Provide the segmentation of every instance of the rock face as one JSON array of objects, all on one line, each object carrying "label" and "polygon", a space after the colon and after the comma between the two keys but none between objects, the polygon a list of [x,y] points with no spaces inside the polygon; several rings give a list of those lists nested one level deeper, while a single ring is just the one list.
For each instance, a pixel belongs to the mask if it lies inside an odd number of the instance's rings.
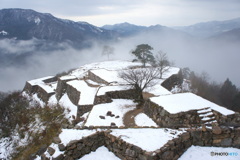
[{"label": "rock face", "polygon": [[161,85],[165,88],[169,90],[170,90],[176,85],[182,84],[183,79],[181,73],[181,69],[178,74],[175,74],[171,76],[162,83]]}]

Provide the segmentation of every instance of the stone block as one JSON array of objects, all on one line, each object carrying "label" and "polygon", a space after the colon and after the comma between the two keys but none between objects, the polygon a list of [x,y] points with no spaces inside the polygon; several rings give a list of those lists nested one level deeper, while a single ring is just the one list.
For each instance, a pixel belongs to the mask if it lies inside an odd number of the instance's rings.
[{"label": "stone block", "polygon": [[172,160],[174,156],[175,156],[173,151],[167,151],[163,153],[160,158],[164,160]]},{"label": "stone block", "polygon": [[48,147],[47,151],[51,156],[55,153],[55,149],[51,148],[53,147]]},{"label": "stone block", "polygon": [[226,138],[221,141],[221,146],[226,147],[230,147],[232,144],[232,139],[230,138]]},{"label": "stone block", "polygon": [[66,149],[64,145],[62,144],[58,144],[58,147],[60,151],[64,151]]},{"label": "stone block", "polygon": [[53,143],[57,144],[61,143],[61,139],[58,137],[54,137],[53,139]]}]

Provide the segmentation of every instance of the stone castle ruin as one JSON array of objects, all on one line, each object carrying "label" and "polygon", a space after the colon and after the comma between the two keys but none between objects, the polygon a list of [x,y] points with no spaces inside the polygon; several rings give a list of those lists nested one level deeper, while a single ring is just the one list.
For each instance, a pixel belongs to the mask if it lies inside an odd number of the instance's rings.
[{"label": "stone castle ruin", "polygon": [[[99,146],[106,146],[109,150],[122,159],[139,159],[143,160],[152,159],[178,159],[191,145],[210,146],[219,146],[240,148],[240,129],[238,128],[240,123],[240,114],[217,105],[192,93],[179,93],[173,94],[169,91],[177,82],[180,70],[173,67],[169,73],[164,76],[154,88],[146,91],[145,92],[151,95],[145,102],[141,111],[152,119],[158,125],[157,129],[165,129],[169,128],[174,129],[185,128],[185,131],[176,138],[170,140],[160,148],[154,151],[148,152],[136,145],[126,142],[120,137],[112,135],[110,132],[117,128],[122,129],[127,129],[127,127],[118,127],[114,126],[104,127],[99,131],[86,137],[70,142],[65,147],[58,141],[59,150],[63,153],[53,156],[54,152],[49,155],[54,159],[78,159],[86,154],[96,150]],[[51,99],[55,99],[56,102],[60,102],[63,97],[68,97],[72,104],[77,107],[76,117],[81,117],[90,112],[95,105],[110,103],[115,99],[129,99],[133,100],[137,98],[134,90],[124,83],[118,76],[119,71],[133,68],[139,65],[131,62],[115,61],[116,66],[111,66],[110,62],[104,62],[97,64],[86,65],[73,71],[67,75],[59,77],[51,76],[35,80],[27,81],[23,91],[30,95],[36,94],[38,98],[47,105]],[[93,129],[86,126],[78,129],[82,130]],[[47,155],[43,153],[42,158],[48,159]],[[236,127],[234,129],[228,126]]]}]

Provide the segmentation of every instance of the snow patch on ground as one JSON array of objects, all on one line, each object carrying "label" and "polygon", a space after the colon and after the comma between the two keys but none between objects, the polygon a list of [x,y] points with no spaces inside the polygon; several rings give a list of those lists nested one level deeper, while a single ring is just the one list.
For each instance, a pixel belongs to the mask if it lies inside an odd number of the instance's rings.
[{"label": "snow patch on ground", "polygon": [[161,84],[161,80],[159,80],[159,82],[154,86],[150,88],[145,89],[144,92],[147,92],[152,94],[156,96],[165,95],[167,95],[172,94],[172,93],[162,86],[159,84]]},{"label": "snow patch on ground", "polygon": [[[240,158],[240,149],[234,148],[228,147],[230,148],[216,147],[207,147],[195,146],[191,146],[178,160],[213,160],[239,160]],[[211,156],[211,152],[215,152],[220,153],[224,152],[225,153],[227,152],[228,154],[232,153],[236,153],[236,155],[229,156],[231,155],[225,156]]]},{"label": "snow patch on ground", "polygon": [[55,94],[53,95],[49,98],[48,103],[49,106],[53,106],[57,105],[58,102],[56,98],[56,95]]},{"label": "snow patch on ground", "polygon": [[167,111],[172,114],[178,113],[181,112],[185,112],[191,110],[200,109],[204,108],[209,107],[214,110],[219,112],[224,115],[234,114],[234,112],[230,110],[220,106],[192,93],[178,93],[180,94],[175,94],[163,96],[155,97],[150,98],[151,101],[157,104],[162,107]]},{"label": "snow patch on ground", "polygon": [[95,152],[91,152],[91,153],[86,155],[79,159],[80,160],[96,160],[94,159],[101,160],[121,160],[106,148],[107,147],[101,146],[103,147],[99,147]]},{"label": "snow patch on ground", "polygon": [[118,137],[127,142],[131,144],[133,144],[149,152],[155,151],[155,150],[159,149],[170,140],[177,137],[184,132],[182,131],[170,129],[159,128],[157,129],[147,128],[144,128],[140,129],[112,129],[111,135]]},{"label": "snow patch on ground", "polygon": [[140,63],[133,62],[127,61],[118,60],[114,61],[106,61],[93,63],[82,66],[75,70],[70,73],[70,75],[76,76],[76,77],[80,78],[86,75],[87,75],[87,71],[91,69],[91,70],[95,69],[99,69],[114,70],[120,70],[125,69],[136,66],[142,66],[142,64]]},{"label": "snow patch on ground", "polygon": [[[36,102],[40,104],[41,107],[44,107],[45,106],[45,102],[44,102],[38,97],[37,93],[36,93],[32,95],[32,103],[36,103]],[[34,106],[34,105],[33,104],[33,106]]]},{"label": "snow patch on ground", "polygon": [[137,126],[146,127],[158,127],[158,125],[150,118],[145,114],[143,113],[138,114],[135,118],[135,122]]},{"label": "snow patch on ground", "polygon": [[73,114],[76,118],[77,112],[78,107],[72,103],[67,95],[68,94],[64,94],[59,101],[59,104],[63,107],[65,108],[65,114],[67,119],[73,120],[72,116]]},{"label": "snow patch on ground", "polygon": [[34,21],[38,26],[41,21],[39,17],[36,17],[34,20]]},{"label": "snow patch on ground", "polygon": [[[113,99],[113,102],[109,103],[95,105],[90,113],[85,125],[86,126],[110,126],[112,122],[116,124],[116,126],[124,126],[123,121],[123,117],[125,113],[136,108],[136,102],[135,104],[132,100],[120,99]],[[109,116],[106,116],[106,115],[108,111],[111,111],[114,115],[113,117]],[[106,119],[102,119],[98,116],[104,116],[105,118]],[[119,116],[118,118],[115,116]]]},{"label": "snow patch on ground", "polygon": [[83,126],[85,122],[85,121],[90,113],[91,112],[86,112],[88,113],[85,113],[80,117],[84,119],[83,121],[78,123],[77,125],[76,123],[76,126],[83,127]]},{"label": "snow patch on ground", "polygon": [[11,138],[7,137],[5,138],[1,138],[0,141],[0,159],[6,159],[10,158],[11,155],[14,151],[14,147],[13,142],[9,139]]}]

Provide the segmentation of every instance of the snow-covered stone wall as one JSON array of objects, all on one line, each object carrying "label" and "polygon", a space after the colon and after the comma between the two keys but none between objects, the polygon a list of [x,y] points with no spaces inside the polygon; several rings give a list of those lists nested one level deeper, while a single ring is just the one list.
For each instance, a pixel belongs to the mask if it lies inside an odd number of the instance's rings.
[{"label": "snow-covered stone wall", "polygon": [[175,114],[171,114],[162,107],[149,100],[145,102],[144,107],[144,112],[150,117],[161,127],[179,128],[180,127],[188,127],[192,125],[199,125],[201,124],[201,120],[199,116],[198,115],[197,110],[192,110],[184,112],[180,112]]},{"label": "snow-covered stone wall", "polygon": [[[122,159],[133,160],[137,159],[142,160],[177,160],[187,149],[193,145],[202,146],[228,147],[240,148],[240,128],[234,129],[226,127],[221,127],[215,126],[211,129],[204,128],[194,129],[190,129],[180,134],[174,138],[169,140],[162,146],[158,149],[154,151],[147,151],[140,147],[134,144],[131,144],[123,140],[124,135],[120,136],[115,136],[111,133],[115,131],[113,130],[98,131],[90,135],[77,140],[70,141],[67,145],[60,142],[56,144],[61,152],[62,153],[55,158],[58,159],[78,159],[102,146],[106,147],[117,156]],[[51,155],[56,151],[49,146],[47,153]],[[41,156],[44,160],[44,156],[46,159],[46,154]],[[171,129],[165,128],[166,132]],[[146,137],[145,141],[149,140]]]}]

